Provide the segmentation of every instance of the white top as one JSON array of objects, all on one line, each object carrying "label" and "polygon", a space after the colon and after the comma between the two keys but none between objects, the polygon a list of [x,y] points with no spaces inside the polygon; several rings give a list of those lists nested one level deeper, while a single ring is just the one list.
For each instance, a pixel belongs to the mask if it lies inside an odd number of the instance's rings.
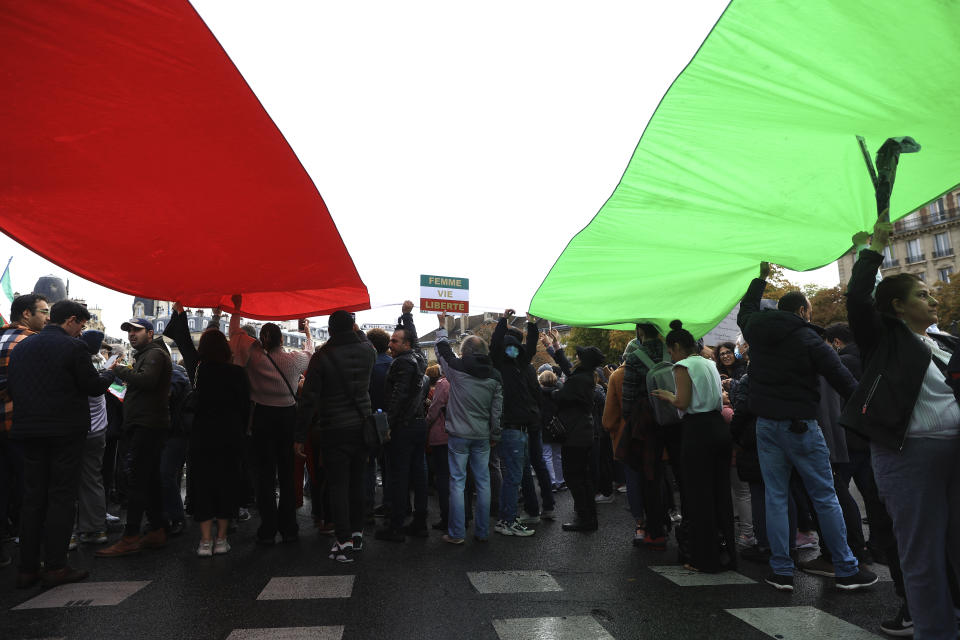
[{"label": "white top", "polygon": [[673,368],[682,367],[687,370],[692,382],[692,395],[690,404],[683,414],[706,413],[712,411],[720,411],[722,407],[722,389],[720,376],[715,363],[698,355],[692,355],[674,364]]},{"label": "white top", "polygon": [[937,358],[945,367],[952,355],[941,348],[937,342],[928,336],[918,336],[931,350],[933,355],[927,369],[919,395],[911,416],[906,436],[943,439],[960,437],[960,410],[952,389],[946,384],[944,374],[932,359]]}]

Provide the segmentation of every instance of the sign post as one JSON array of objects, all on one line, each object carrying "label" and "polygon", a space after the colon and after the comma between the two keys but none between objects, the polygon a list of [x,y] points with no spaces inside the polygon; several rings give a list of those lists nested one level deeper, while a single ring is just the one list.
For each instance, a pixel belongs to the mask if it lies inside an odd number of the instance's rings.
[{"label": "sign post", "polygon": [[467,278],[427,275],[421,275],[420,282],[420,311],[430,313],[469,314],[469,282]]}]

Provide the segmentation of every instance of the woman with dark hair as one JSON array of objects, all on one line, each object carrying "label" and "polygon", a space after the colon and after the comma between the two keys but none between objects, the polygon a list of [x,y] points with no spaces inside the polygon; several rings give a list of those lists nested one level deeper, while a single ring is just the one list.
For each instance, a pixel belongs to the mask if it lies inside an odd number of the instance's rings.
[{"label": "woman with dark hair", "polygon": [[449,381],[444,377],[438,363],[427,367],[426,374],[430,382],[430,389],[427,396],[427,405],[426,422],[428,426],[428,445],[431,449],[435,486],[437,492],[440,511],[440,521],[432,525],[435,530],[446,531],[448,526],[449,490],[448,437],[445,426],[446,411],[450,390]]},{"label": "woman with dark hair", "polygon": [[[194,518],[201,526],[201,540],[197,550],[198,556],[205,557],[227,553],[230,548],[227,538],[229,520],[237,516],[240,496],[236,486],[240,478],[244,435],[248,421],[250,397],[246,373],[241,367],[231,364],[232,354],[227,338],[217,328],[208,328],[201,336],[198,347],[194,347],[183,308],[178,302],[163,334],[176,342],[194,386],[193,417],[189,434],[190,498]],[[217,518],[217,539],[212,539],[213,518]]]},{"label": "woman with dark hair", "polygon": [[[253,402],[252,437],[256,459],[257,503],[261,523],[257,533],[257,542],[264,545],[274,545],[278,531],[284,543],[297,541],[299,529],[296,518],[296,495],[294,479],[294,432],[297,415],[297,397],[295,392],[314,352],[308,321],[304,322],[305,344],[303,350],[284,351],[282,333],[276,324],[266,323],[261,328],[258,342],[240,330],[241,315],[235,311],[230,320],[230,342],[234,363],[244,367],[249,378],[250,396]],[[242,297],[234,294],[233,301],[235,309],[241,309]],[[279,502],[274,490],[279,484]]]},{"label": "woman with dark hair", "polygon": [[[689,524],[690,556],[685,568],[712,573],[736,568],[734,527],[729,470],[732,448],[731,433],[721,414],[722,402],[720,377],[714,362],[698,355],[697,343],[678,319],[670,323],[671,330],[666,337],[665,342],[672,361],[676,393],[661,389],[653,390],[652,395],[669,402],[683,413],[682,467],[685,479],[684,521]],[[725,543],[726,552],[722,553],[720,539]]]},{"label": "woman with dark hair", "polygon": [[591,456],[594,443],[594,419],[593,415],[595,378],[594,369],[604,363],[604,355],[597,347],[576,347],[578,361],[576,368],[572,368],[562,349],[558,349],[551,353],[568,377],[563,386],[553,391],[551,396],[557,407],[557,416],[566,428],[566,435],[561,448],[563,473],[574,500],[575,520],[562,524],[562,530],[587,532],[597,530],[598,524],[595,497],[596,490],[591,467]]},{"label": "woman with dark hair", "polygon": [[732,342],[722,342],[717,347],[715,351],[715,357],[717,369],[722,378],[728,378],[735,381],[739,380],[746,372],[746,364],[741,360],[736,358],[736,345]]},{"label": "woman with dark hair", "polygon": [[[937,302],[928,287],[911,273],[885,277],[876,288],[875,304],[871,295],[893,225],[877,221],[870,248],[860,252],[848,285],[847,302],[848,321],[861,352],[865,370],[841,417],[841,425],[869,439],[873,466],[880,497],[892,518],[909,611],[901,610],[900,620],[911,614],[915,638],[955,638],[958,629],[949,585],[951,567],[954,575],[960,575],[960,405],[946,373],[960,345],[960,339],[928,330],[937,322]],[[866,232],[853,237],[858,246],[866,244]]]}]

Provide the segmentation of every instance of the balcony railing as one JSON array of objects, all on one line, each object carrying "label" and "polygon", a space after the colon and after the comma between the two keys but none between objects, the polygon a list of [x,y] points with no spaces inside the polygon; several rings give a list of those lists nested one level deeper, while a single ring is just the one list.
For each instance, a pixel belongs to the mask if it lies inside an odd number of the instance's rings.
[{"label": "balcony railing", "polygon": [[907,220],[901,220],[895,223],[894,230],[894,234],[921,229],[941,224],[948,221],[960,219],[960,207],[955,207],[931,214],[922,215],[915,219]]},{"label": "balcony railing", "polygon": [[954,255],[954,249],[951,247],[941,249],[935,249],[932,254],[933,258],[938,258],[950,256]]},{"label": "balcony railing", "polygon": [[925,254],[920,254],[916,255],[907,255],[906,260],[906,264],[912,264],[924,261],[926,260]]},{"label": "balcony railing", "polygon": [[899,259],[884,259],[881,265],[882,269],[890,268],[899,266]]}]

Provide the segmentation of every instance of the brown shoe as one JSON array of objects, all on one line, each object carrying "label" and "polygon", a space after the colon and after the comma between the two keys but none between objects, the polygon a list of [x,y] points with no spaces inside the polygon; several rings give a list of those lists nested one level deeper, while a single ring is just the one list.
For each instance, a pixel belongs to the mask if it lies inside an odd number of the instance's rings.
[{"label": "brown shoe", "polygon": [[87,578],[89,574],[88,570],[78,569],[66,566],[61,569],[46,571],[41,575],[41,582],[46,589],[64,584],[78,582]]},{"label": "brown shoe", "polygon": [[139,545],[141,549],[163,548],[167,543],[167,535],[165,529],[161,528],[151,531],[140,538]]},{"label": "brown shoe", "polygon": [[129,555],[139,553],[141,548],[139,536],[125,536],[109,547],[95,551],[95,556],[100,557],[115,557]]},{"label": "brown shoe", "polygon": [[20,571],[17,576],[15,586],[19,589],[29,588],[37,584],[39,580],[39,573],[29,573]]}]

